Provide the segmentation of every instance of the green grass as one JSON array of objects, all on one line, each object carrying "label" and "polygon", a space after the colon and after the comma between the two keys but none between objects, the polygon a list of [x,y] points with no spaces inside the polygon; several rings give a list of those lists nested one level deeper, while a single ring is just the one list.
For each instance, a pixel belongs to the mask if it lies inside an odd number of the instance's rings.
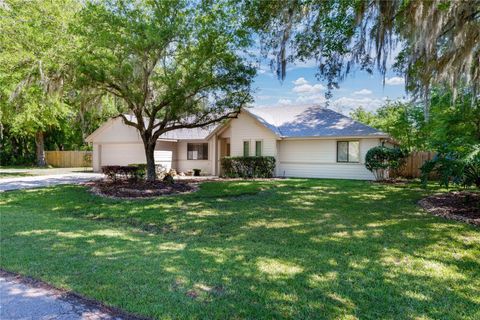
[{"label": "green grass", "polygon": [[363,319],[480,319],[480,229],[429,215],[416,206],[417,201],[428,192],[416,186],[387,186],[368,182],[325,180],[290,179],[277,181],[221,182],[204,183],[197,193],[138,201],[121,201],[104,199],[91,195],[82,186],[65,186],[0,194],[1,268],[37,278],[131,312],[159,319],[179,318],[222,319],[232,318]]},{"label": "green grass", "polygon": [[0,172],[0,179],[3,178],[11,178],[22,177],[31,176],[31,174],[23,172]]}]

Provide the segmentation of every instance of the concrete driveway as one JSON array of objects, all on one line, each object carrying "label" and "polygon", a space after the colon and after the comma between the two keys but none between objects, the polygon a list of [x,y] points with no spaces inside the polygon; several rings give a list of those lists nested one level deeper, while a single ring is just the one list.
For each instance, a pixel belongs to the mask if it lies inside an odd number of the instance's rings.
[{"label": "concrete driveway", "polygon": [[11,320],[33,320],[35,319],[48,320],[136,320],[140,318],[126,314],[119,310],[108,308],[94,301],[88,300],[73,294],[55,289],[42,282],[29,280],[0,271],[0,319]]},{"label": "concrete driveway", "polygon": [[99,173],[87,172],[81,172],[82,169],[74,168],[61,168],[59,169],[0,169],[0,174],[11,175],[4,178],[0,178],[0,192],[12,190],[46,187],[62,184],[74,184],[101,179],[105,176]]}]

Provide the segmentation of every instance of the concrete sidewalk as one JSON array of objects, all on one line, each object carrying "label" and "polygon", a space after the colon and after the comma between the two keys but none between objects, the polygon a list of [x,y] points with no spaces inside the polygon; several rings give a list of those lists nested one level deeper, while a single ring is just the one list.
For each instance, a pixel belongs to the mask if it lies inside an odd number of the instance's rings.
[{"label": "concrete sidewalk", "polygon": [[53,288],[43,282],[27,278],[22,277],[0,270],[0,319],[5,320],[95,320],[136,320],[145,319],[128,314],[118,309],[108,308],[93,300],[88,300],[70,293]]}]

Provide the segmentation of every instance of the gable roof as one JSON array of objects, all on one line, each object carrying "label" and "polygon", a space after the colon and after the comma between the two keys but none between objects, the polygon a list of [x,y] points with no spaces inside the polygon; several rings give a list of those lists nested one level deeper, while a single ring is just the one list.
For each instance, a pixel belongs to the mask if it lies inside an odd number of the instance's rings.
[{"label": "gable roof", "polygon": [[[262,125],[271,131],[280,138],[321,137],[383,137],[388,138],[387,134],[350,118],[332,110],[321,106],[279,106],[276,107],[242,108],[242,111],[248,114],[254,118]],[[230,122],[228,121],[223,124],[210,126],[203,128],[179,129],[170,131],[163,134],[158,139],[163,140],[208,140],[213,134],[226,126]],[[119,117],[111,119],[105,123],[86,139],[87,142],[93,142],[94,137],[98,135],[116,119],[122,119]],[[131,115],[126,115],[129,120],[135,121],[135,117]]]},{"label": "gable roof", "polygon": [[303,137],[353,137],[358,136],[387,137],[388,135],[378,130],[354,120],[330,109],[319,106],[280,106],[278,107],[267,107],[243,109],[248,113],[254,117],[267,128],[277,135],[284,138]]},{"label": "gable roof", "polygon": [[[202,140],[206,139],[209,134],[215,129],[215,125],[202,128],[186,128],[169,131],[163,134],[159,138],[159,140]],[[111,125],[115,121],[123,121],[123,119],[119,116],[108,119],[108,121],[103,124],[85,139],[86,142],[93,142],[94,138],[100,134]],[[132,115],[126,114],[126,118],[131,121],[136,122],[136,118]],[[144,118],[145,123],[149,121],[148,118]]]}]

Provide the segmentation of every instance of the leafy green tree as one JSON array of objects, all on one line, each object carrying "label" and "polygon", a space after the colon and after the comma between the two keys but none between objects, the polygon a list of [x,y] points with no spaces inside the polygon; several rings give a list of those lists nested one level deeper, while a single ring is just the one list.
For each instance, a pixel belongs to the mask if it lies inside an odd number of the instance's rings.
[{"label": "leafy green tree", "polygon": [[420,105],[398,101],[387,101],[387,103],[374,112],[368,112],[360,108],[353,110],[349,115],[354,119],[378,129],[389,134],[405,149],[410,151],[415,150],[424,150],[428,143],[427,138],[422,107]]},{"label": "leafy green tree", "polygon": [[0,8],[0,42],[2,46],[0,53],[0,84],[2,88],[1,101],[3,124],[8,123],[10,133],[16,135],[34,137],[36,145],[36,159],[39,166],[45,166],[44,143],[44,133],[51,128],[58,126],[60,119],[66,115],[69,109],[63,98],[63,89],[69,70],[67,58],[75,43],[68,31],[69,25],[79,4],[74,1],[55,0],[46,2],[39,0],[28,1],[22,0],[6,0]]},{"label": "leafy green tree", "polygon": [[318,63],[318,75],[321,80],[326,80],[330,89],[335,88],[342,79],[357,66],[370,72],[376,67],[384,76],[388,67],[388,58],[400,48],[395,69],[406,77],[406,90],[424,98],[424,113],[427,121],[429,117],[429,94],[432,87],[440,84],[449,86],[454,92],[459,84],[465,85],[477,93],[480,85],[480,1],[452,1],[434,0],[430,1],[400,0],[379,1],[375,0],[346,0],[326,1],[322,0],[288,1],[266,0],[247,0],[244,7],[250,25],[261,33],[264,53],[274,55],[273,65],[277,71],[278,76],[283,79],[287,69],[287,62],[313,60]]},{"label": "leafy green tree", "polygon": [[[236,116],[243,105],[251,101],[250,87],[255,70],[247,61],[246,50],[251,43],[250,35],[242,22],[238,6],[233,2],[224,1],[216,3],[208,1],[188,2],[179,0],[163,1],[137,1],[108,0],[104,1],[88,1],[79,16],[81,20],[74,31],[80,38],[81,48],[77,63],[78,71],[86,82],[121,99],[123,103],[118,111],[125,124],[135,127],[139,132],[144,144],[147,166],[147,180],[156,180],[154,157],[154,151],[157,139],[164,133],[175,129],[203,127]],[[125,116],[126,110],[133,115],[135,119]]]},{"label": "leafy green tree", "polygon": [[467,88],[461,88],[457,89],[458,98],[452,103],[452,96],[454,93],[450,90],[438,88],[432,91],[431,98],[431,117],[430,121],[426,126],[425,131],[429,133],[428,138],[428,148],[435,150],[444,149],[447,144],[449,150],[460,149],[480,143],[480,101],[473,99],[473,92]]},{"label": "leafy green tree", "polygon": [[364,124],[368,125],[372,127],[376,127],[377,125],[376,120],[377,122],[377,118],[376,113],[365,110],[363,107],[359,106],[351,111],[349,116],[353,119],[358,121]]}]

